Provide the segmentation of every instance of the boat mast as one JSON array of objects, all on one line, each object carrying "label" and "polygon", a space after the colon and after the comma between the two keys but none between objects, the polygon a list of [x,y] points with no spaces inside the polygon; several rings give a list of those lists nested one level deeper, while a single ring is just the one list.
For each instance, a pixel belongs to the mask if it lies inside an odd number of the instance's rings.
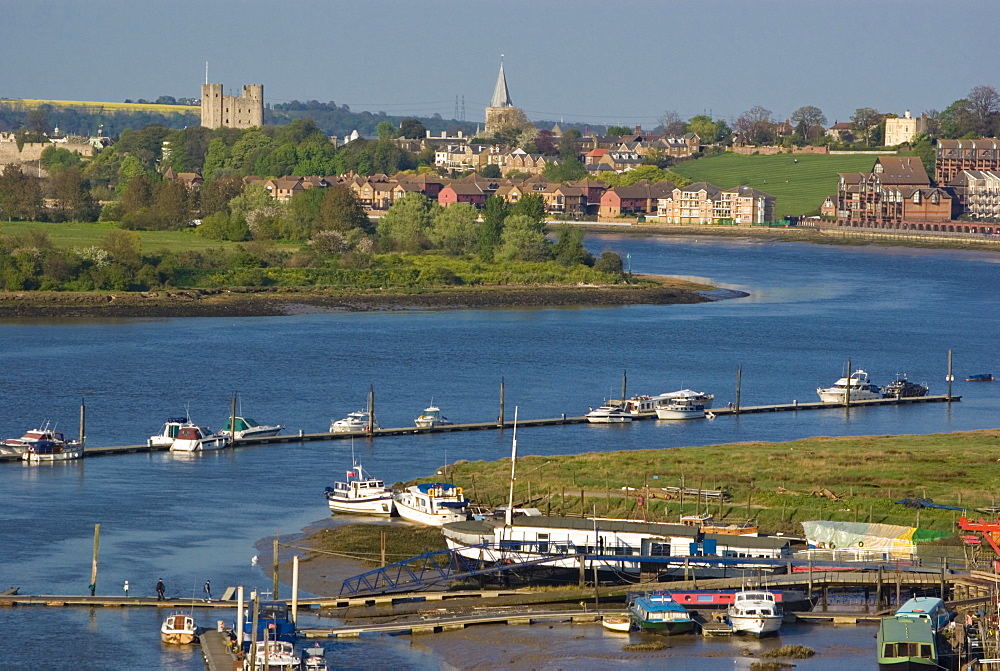
[{"label": "boat mast", "polygon": [[511,473],[509,491],[508,503],[505,515],[505,526],[508,527],[512,526],[512,513],[515,478],[515,474],[517,453],[516,432],[517,427],[518,407],[515,405],[515,411],[513,427],[512,453],[511,458]]}]

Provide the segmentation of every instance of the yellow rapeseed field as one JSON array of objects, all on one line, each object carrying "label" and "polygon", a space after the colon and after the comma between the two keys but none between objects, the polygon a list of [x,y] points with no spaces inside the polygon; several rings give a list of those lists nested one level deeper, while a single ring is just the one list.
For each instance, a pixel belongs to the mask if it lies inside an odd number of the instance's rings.
[{"label": "yellow rapeseed field", "polygon": [[100,102],[92,101],[69,101],[30,99],[14,99],[2,98],[0,103],[17,105],[29,108],[35,108],[45,104],[57,107],[94,109],[101,108],[111,111],[142,111],[164,113],[192,113],[200,111],[199,106],[140,103]]}]

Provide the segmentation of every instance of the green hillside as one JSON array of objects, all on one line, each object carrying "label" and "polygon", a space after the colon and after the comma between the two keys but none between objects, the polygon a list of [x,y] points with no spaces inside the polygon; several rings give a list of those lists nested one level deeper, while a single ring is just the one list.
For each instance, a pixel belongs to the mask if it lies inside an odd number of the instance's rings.
[{"label": "green hillside", "polygon": [[816,213],[827,195],[836,193],[839,172],[866,172],[871,170],[876,157],[871,155],[835,155],[783,154],[767,156],[754,155],[748,156],[729,153],[711,157],[679,163],[672,170],[694,181],[706,181],[724,189],[746,184],[776,197],[776,218],[780,219],[787,215],[800,215],[806,213]]}]

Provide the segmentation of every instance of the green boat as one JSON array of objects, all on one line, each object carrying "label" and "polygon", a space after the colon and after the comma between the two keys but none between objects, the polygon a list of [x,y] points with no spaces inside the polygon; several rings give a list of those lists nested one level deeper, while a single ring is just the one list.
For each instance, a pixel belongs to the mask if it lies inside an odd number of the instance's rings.
[{"label": "green boat", "polygon": [[929,620],[895,616],[882,618],[878,635],[878,671],[928,671],[939,668],[937,642]]},{"label": "green boat", "polygon": [[635,599],[629,607],[629,617],[637,628],[643,631],[665,633],[669,635],[687,633],[693,630],[694,622],[687,610],[666,594],[652,594]]}]

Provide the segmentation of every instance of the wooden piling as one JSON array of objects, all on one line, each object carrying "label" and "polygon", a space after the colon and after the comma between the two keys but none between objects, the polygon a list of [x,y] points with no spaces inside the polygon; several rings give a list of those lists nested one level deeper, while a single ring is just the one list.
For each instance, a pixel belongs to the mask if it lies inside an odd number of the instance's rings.
[{"label": "wooden piling", "polygon": [[92,568],[91,581],[89,587],[91,596],[95,596],[96,592],[96,585],[98,570],[99,538],[100,540],[100,523],[95,524],[93,549]]},{"label": "wooden piling", "polygon": [[85,448],[86,440],[86,408],[84,399],[81,397],[79,432],[79,441],[81,446]]},{"label": "wooden piling", "polygon": [[740,405],[741,395],[741,380],[742,368],[740,365],[737,370],[736,380],[736,384],[735,405],[734,407],[736,416],[740,414],[740,410],[741,404]]},{"label": "wooden piling", "polygon": [[279,599],[279,543],[278,536],[277,533],[273,543],[273,586],[272,597],[275,601]]},{"label": "wooden piling", "polygon": [[505,382],[502,376],[500,386],[500,391],[498,423],[499,428],[503,429],[505,422]]}]

